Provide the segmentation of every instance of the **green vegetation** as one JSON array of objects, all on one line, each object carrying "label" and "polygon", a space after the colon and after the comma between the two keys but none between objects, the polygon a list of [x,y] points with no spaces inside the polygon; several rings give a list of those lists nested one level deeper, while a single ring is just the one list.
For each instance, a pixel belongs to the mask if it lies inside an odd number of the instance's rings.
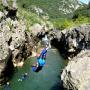
[{"label": "green vegetation", "polygon": [[74,13],[73,18],[74,20],[80,16],[80,15],[83,16],[88,17],[89,19],[90,15],[90,8],[89,3],[88,5],[84,5],[84,6],[77,9]]},{"label": "green vegetation", "polygon": [[30,27],[34,24],[37,23],[42,24],[43,20],[36,15],[36,14],[21,8],[19,8],[18,13],[19,20],[24,19],[25,19],[26,27],[27,27],[27,31],[30,31]]},{"label": "green vegetation", "polygon": [[[90,23],[90,2],[87,6],[86,4],[80,5],[82,6],[78,8],[75,12],[70,15],[71,14],[63,14],[63,12],[59,11],[59,6],[63,7],[62,6],[62,1],[64,0],[51,0],[53,1],[49,0],[25,0],[27,1],[23,0],[17,0],[18,7],[19,9],[18,8],[18,13],[19,19],[25,18],[26,20],[27,30],[29,30],[30,26],[31,26],[36,23],[37,23],[41,24],[46,23],[48,27],[48,20],[52,22],[55,27],[60,29],[61,30],[66,29],[64,28],[69,28],[82,24],[86,23]],[[77,0],[73,0],[75,1],[73,3],[72,0],[67,0],[65,3],[65,7],[63,8],[69,9],[69,4],[73,4],[73,5],[77,4]],[[34,8],[34,7],[42,9],[45,12],[41,15],[37,15],[35,11],[31,9],[33,8]],[[45,19],[45,16],[43,19],[44,14],[47,15],[49,15],[50,18],[49,19]],[[0,10],[3,10],[3,8],[0,2]],[[12,2],[8,3],[11,5]],[[73,11],[74,11],[73,7],[72,10]]]},{"label": "green vegetation", "polygon": [[75,21],[76,25],[77,24],[89,23],[89,18],[88,17],[79,15],[77,19]]},{"label": "green vegetation", "polygon": [[78,26],[78,25],[90,23],[90,18],[85,16],[79,15],[78,18],[74,19],[76,20],[70,19],[66,19],[68,18],[55,20],[52,21],[55,27],[60,28],[58,29],[62,30],[66,28],[68,29],[72,27]]},{"label": "green vegetation", "polygon": [[64,18],[60,19],[62,18],[58,19],[52,21],[55,27],[60,28],[58,29],[62,30],[66,28],[69,28],[73,26],[74,26],[74,24],[72,20],[70,19],[65,18],[64,20]]},{"label": "green vegetation", "polygon": [[[41,8],[43,10],[44,10],[45,13],[48,13],[49,17],[50,15],[50,20],[51,20],[55,27],[60,28],[58,29],[62,30],[66,28],[70,28],[75,26],[78,25],[85,23],[90,23],[90,2],[89,5],[84,4],[79,8],[72,14],[71,15],[67,14],[66,15],[62,12],[58,10],[60,5],[61,7],[62,5],[62,1],[64,0],[51,0],[53,1],[49,0],[25,0],[27,1],[23,0],[19,0],[17,1],[19,6],[22,8],[24,8],[28,10],[28,9],[31,10],[31,7],[34,6]],[[72,2],[68,0],[67,2],[66,0],[65,7],[63,7],[68,9],[68,4],[72,3],[74,5],[78,2],[76,1]],[[72,7],[72,11],[74,11],[73,9]],[[34,21],[33,19],[32,21]]]},{"label": "green vegetation", "polygon": [[[48,13],[50,16],[51,17],[55,17],[53,16],[58,17],[60,15],[57,10],[57,6],[55,5],[60,1],[58,0],[52,0],[52,2],[51,4],[51,0],[25,0],[27,1],[23,0],[18,0],[18,4],[20,7],[24,7],[25,9],[32,8],[30,7],[34,6],[38,7],[44,10],[44,12]],[[54,14],[54,12],[55,12],[55,13]]]},{"label": "green vegetation", "polygon": [[[26,9],[30,9],[34,6],[35,6],[42,9],[46,14],[47,12],[50,18],[54,18],[54,19],[63,17],[63,18],[67,17],[71,17],[71,14],[64,14],[62,9],[64,8],[67,12],[70,8],[71,11],[74,11],[74,8],[68,6],[70,5],[74,5],[75,8],[77,4],[78,6],[78,1],[76,0],[64,0],[66,1],[62,0],[17,0],[18,6],[19,6]],[[61,10],[58,9],[61,8]]]},{"label": "green vegetation", "polygon": [[57,27],[61,30],[66,29],[64,28],[69,28],[74,27],[79,25],[84,24],[90,23],[90,2],[88,5],[84,5],[84,6],[77,9],[74,13],[72,18],[67,18],[52,20],[52,21],[55,27]]}]

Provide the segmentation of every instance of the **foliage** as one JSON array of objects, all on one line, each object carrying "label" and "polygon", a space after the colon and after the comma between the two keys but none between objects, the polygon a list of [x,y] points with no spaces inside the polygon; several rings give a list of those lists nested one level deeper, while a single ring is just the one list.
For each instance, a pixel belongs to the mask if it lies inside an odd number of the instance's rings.
[{"label": "foliage", "polygon": [[66,28],[68,28],[80,25],[81,24],[90,23],[90,2],[88,5],[84,5],[84,6],[79,8],[75,11],[72,19],[66,19],[68,18],[63,19],[65,18],[61,19],[55,20],[53,22],[54,26],[60,28],[62,30]]},{"label": "foliage", "polygon": [[[71,16],[72,15],[69,15],[67,16],[71,18],[68,18],[64,15],[62,17],[62,12],[59,12],[58,9],[59,6],[57,5],[61,5],[61,2],[62,0],[61,1],[57,0],[52,0],[52,2],[51,4],[51,0],[25,0],[27,1],[23,0],[17,0],[18,5],[19,7],[18,12],[19,10],[19,19],[25,18],[26,20],[26,22],[27,30],[30,31],[29,29],[30,27],[31,26],[36,23],[42,24],[43,22],[47,22],[47,20],[45,20],[42,18],[41,18],[35,14],[36,13],[30,11],[31,9],[32,4],[34,6],[39,7],[44,10],[44,12],[48,13],[49,14],[51,18],[50,19],[51,21],[54,25],[54,27],[59,28],[61,30],[65,29],[66,28],[70,28],[76,25],[79,25],[85,23],[90,23],[90,2],[89,5],[82,5],[84,6],[79,8],[74,12],[73,17],[72,19]],[[0,2],[0,10],[3,10],[3,7]],[[11,5],[12,2],[8,3]]]},{"label": "foliage", "polygon": [[66,29],[64,28],[69,28],[74,26],[74,21],[73,23],[72,19],[63,18],[59,18],[57,21],[57,19],[53,21],[54,26],[60,29],[61,30]]},{"label": "foliage", "polygon": [[73,21],[69,19],[65,19],[65,20],[63,24],[62,26],[61,24],[61,29],[70,28],[74,26],[74,22]]},{"label": "foliage", "polygon": [[84,16],[90,18],[90,5],[88,4],[89,5],[84,5],[84,6],[79,8],[75,11],[72,19],[74,20],[78,18],[78,16],[81,16],[79,15]]},{"label": "foliage", "polygon": [[51,20],[54,25],[54,27],[58,27],[57,28],[61,29],[61,27],[63,24],[65,20],[64,18],[60,18],[56,19],[51,19]]},{"label": "foliage", "polygon": [[90,18],[80,15],[79,15],[77,19],[73,21],[73,19],[68,19],[64,18],[66,19],[62,19],[54,20],[53,22],[54,26],[60,29],[61,30],[65,29],[66,27],[67,29],[73,27],[86,23],[90,23]]},{"label": "foliage", "polygon": [[63,8],[68,10],[65,10],[69,12],[68,9],[71,9],[73,12],[74,10],[73,11],[74,7],[72,10],[71,8],[73,7],[69,7],[69,5],[73,5],[73,6],[77,5],[77,0],[65,0],[65,3],[64,1],[63,3],[64,0],[17,0],[19,6],[26,9],[30,9],[33,5],[34,6],[41,8],[43,10],[44,10],[45,13],[49,13],[47,14],[51,17],[50,18],[58,19],[56,18],[65,17],[63,18],[68,17],[69,17],[73,14],[64,14],[62,9],[60,12],[59,8],[63,9]]},{"label": "foliage", "polygon": [[89,23],[89,18],[84,16],[79,15],[77,19],[75,21],[76,25],[77,24]]},{"label": "foliage", "polygon": [[27,27],[27,31],[30,31],[29,27],[30,29],[30,25],[31,26],[36,23],[40,23],[41,19],[39,22],[39,19],[36,15],[36,14],[29,12],[27,10],[20,8],[19,7],[18,14],[19,12],[18,18],[19,16],[19,20],[24,19],[25,19],[26,27]]}]

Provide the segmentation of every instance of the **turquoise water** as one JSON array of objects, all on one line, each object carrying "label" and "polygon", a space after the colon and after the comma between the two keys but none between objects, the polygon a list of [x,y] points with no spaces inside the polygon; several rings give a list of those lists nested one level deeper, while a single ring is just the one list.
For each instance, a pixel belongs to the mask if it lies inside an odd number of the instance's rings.
[{"label": "turquoise water", "polygon": [[[35,62],[36,62],[36,58],[34,57],[35,58],[30,58],[27,60],[26,61],[23,67],[18,69],[18,71],[17,69],[11,81],[10,82],[10,90],[61,90],[60,85],[60,73],[61,71],[64,67],[65,66],[64,63],[65,62],[56,49],[52,49],[48,51],[47,56],[46,64],[41,71],[37,73],[32,71],[31,69],[31,65]],[[18,81],[19,77],[20,79],[21,77],[24,73],[28,73],[28,75],[27,79],[22,81]]]}]

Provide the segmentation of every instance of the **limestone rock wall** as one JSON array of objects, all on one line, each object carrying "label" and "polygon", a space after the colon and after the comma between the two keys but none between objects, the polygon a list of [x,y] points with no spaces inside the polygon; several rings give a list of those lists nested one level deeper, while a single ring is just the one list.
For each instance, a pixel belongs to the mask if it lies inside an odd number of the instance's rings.
[{"label": "limestone rock wall", "polygon": [[55,31],[50,32],[51,44],[57,48],[58,48],[60,52],[64,57],[69,59],[73,57],[78,54],[81,50],[86,49],[90,49],[90,25],[88,24],[86,25],[82,25],[78,27],[74,28],[70,30],[65,30],[60,32],[59,30],[57,31],[53,30]]},{"label": "limestone rock wall", "polygon": [[62,83],[63,81],[63,85],[65,89],[66,90],[90,90],[90,24],[86,24],[88,25],[82,25],[78,27],[76,27],[70,30],[65,30],[60,32],[59,30],[55,30],[55,29],[53,30],[49,33],[51,41],[51,44],[56,47],[65,58],[69,59],[69,62],[63,71],[61,77]]},{"label": "limestone rock wall", "polygon": [[[14,16],[10,17],[11,16],[7,17],[6,18],[7,14],[6,16],[2,11],[1,13],[0,20],[1,18],[0,25],[0,84],[3,84],[9,79],[11,73],[9,72],[13,72],[14,66],[12,65],[17,65],[17,63],[18,63],[25,60],[28,56],[30,56],[32,52],[32,47],[33,49],[34,45],[36,45],[38,41],[35,36],[31,35],[31,33],[26,31],[27,27],[26,29],[26,25],[25,20],[21,19],[22,20],[19,20],[15,17]],[[9,74],[9,77],[8,76]]]},{"label": "limestone rock wall", "polygon": [[61,76],[62,81],[63,79],[63,84],[66,89],[67,87],[67,90],[89,90],[90,88],[90,50],[84,50],[86,51],[82,51],[75,57],[70,61],[69,62],[67,66],[63,71],[62,75]]}]

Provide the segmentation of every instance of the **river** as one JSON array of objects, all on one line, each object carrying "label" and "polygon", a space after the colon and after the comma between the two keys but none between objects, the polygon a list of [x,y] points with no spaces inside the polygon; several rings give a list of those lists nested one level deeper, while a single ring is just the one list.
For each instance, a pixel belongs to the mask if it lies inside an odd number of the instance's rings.
[{"label": "river", "polygon": [[[36,63],[36,59],[35,57],[31,58],[28,58],[25,62],[24,66],[21,68],[19,68],[16,70],[12,79],[10,82],[10,90],[62,90],[62,87],[60,83],[60,74],[65,65],[65,60],[60,56],[59,52],[55,49],[49,49],[47,53],[46,65],[45,65],[41,71],[37,73],[32,71],[31,66],[35,61]],[[22,81],[18,81],[19,77],[20,79],[21,77],[24,73],[28,73],[28,75],[27,79],[26,79]],[[2,89],[0,89],[0,90],[4,90]]]}]

